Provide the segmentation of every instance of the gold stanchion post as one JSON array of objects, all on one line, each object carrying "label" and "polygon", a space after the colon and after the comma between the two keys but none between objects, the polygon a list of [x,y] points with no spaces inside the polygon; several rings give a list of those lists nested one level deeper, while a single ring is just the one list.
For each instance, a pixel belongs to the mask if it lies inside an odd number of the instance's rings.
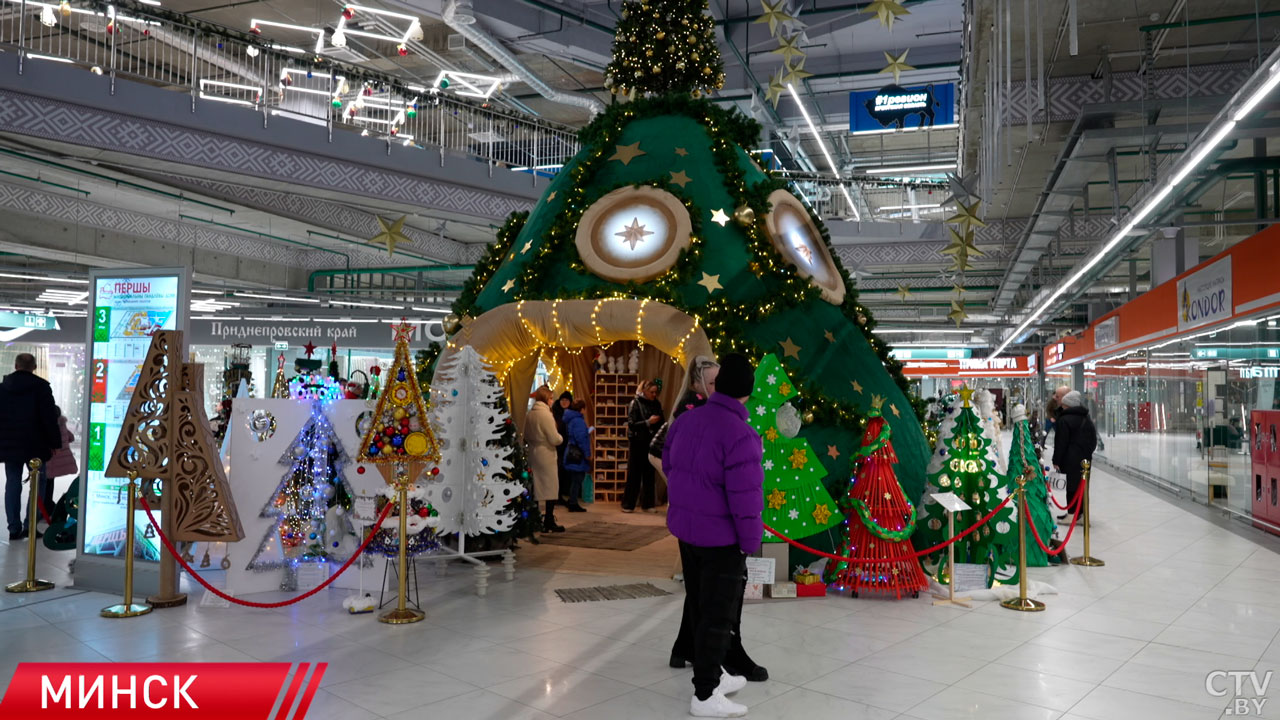
[{"label": "gold stanchion post", "polygon": [[126,508],[127,508],[125,544],[125,576],[123,592],[123,603],[107,607],[100,611],[100,616],[108,618],[120,618],[140,616],[152,612],[152,607],[146,603],[133,603],[133,585],[136,501],[138,489],[137,472],[130,470],[127,479],[128,487]]},{"label": "gold stanchion post", "polygon": [[32,459],[28,462],[29,474],[28,478],[29,486],[28,531],[27,538],[27,571],[25,580],[9,584],[5,588],[6,592],[21,593],[42,591],[55,588],[55,583],[35,578],[36,547],[37,541],[36,533],[38,516],[39,478],[39,473],[42,461],[38,459]]},{"label": "gold stanchion post", "polygon": [[1025,502],[1025,486],[1031,476],[1032,470],[1029,465],[1024,465],[1024,472],[1017,478],[1018,486],[1016,490],[1018,507],[1022,515],[1018,522],[1019,530],[1019,596],[1002,602],[1000,606],[1013,610],[1027,612],[1036,612],[1045,610],[1045,604],[1027,597],[1027,531],[1026,524],[1031,520]]},{"label": "gold stanchion post", "polygon": [[379,617],[380,622],[391,624],[407,624],[421,621],[426,617],[424,612],[406,607],[407,593],[407,543],[409,502],[408,493],[411,484],[410,475],[403,466],[396,466],[396,485],[398,490],[399,506],[398,588],[397,607]]},{"label": "gold stanchion post", "polygon": [[1090,536],[1091,532],[1090,505],[1089,499],[1091,492],[1091,464],[1087,459],[1081,462],[1083,478],[1085,485],[1082,501],[1082,507],[1084,539],[1084,555],[1070,559],[1071,564],[1088,567],[1098,567],[1105,566],[1105,561],[1091,556]]}]

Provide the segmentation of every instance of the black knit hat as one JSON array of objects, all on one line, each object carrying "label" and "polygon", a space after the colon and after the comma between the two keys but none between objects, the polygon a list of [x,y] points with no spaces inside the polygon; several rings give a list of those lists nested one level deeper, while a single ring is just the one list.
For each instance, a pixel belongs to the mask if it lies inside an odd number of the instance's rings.
[{"label": "black knit hat", "polygon": [[754,386],[754,370],[749,360],[741,354],[733,353],[720,358],[720,368],[715,380],[716,391],[734,398],[740,398],[750,396]]},{"label": "black knit hat", "polygon": [[557,400],[569,400],[571,403],[573,400],[572,393],[568,391],[563,391]]}]

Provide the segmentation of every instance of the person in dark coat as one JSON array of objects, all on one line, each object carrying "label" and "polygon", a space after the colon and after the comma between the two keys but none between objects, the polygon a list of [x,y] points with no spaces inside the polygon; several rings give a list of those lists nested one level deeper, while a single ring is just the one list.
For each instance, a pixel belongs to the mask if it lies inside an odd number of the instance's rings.
[{"label": "person in dark coat", "polygon": [[[32,518],[22,519],[21,496],[22,481],[29,460],[37,458],[46,464],[62,443],[58,420],[61,413],[57,407],[49,383],[35,374],[36,360],[31,354],[23,353],[15,358],[15,372],[5,376],[0,385],[0,462],[4,463],[6,475],[5,506],[10,541],[25,538],[31,528]],[[40,475],[41,493],[46,479],[42,470]]]},{"label": "person in dark coat", "polygon": [[621,504],[623,513],[634,512],[638,501],[642,511],[652,512],[656,503],[655,492],[655,470],[648,460],[649,447],[655,434],[659,428],[664,412],[661,404],[657,398],[659,387],[656,381],[650,380],[642,383],[628,410],[627,422],[629,445],[627,479]]},{"label": "person in dark coat", "polygon": [[[564,454],[568,446],[567,441],[561,443],[557,448],[557,474],[559,493],[559,501],[566,506],[577,503],[569,494],[569,476],[565,470]],[[551,406],[552,414],[555,419],[557,431],[562,438],[567,438],[567,428],[563,418],[565,411],[569,409],[574,401],[571,392],[565,391],[558,398],[556,403]]]},{"label": "person in dark coat", "polygon": [[563,421],[566,428],[562,445],[563,468],[568,479],[568,499],[566,503],[569,512],[587,512],[579,503],[585,474],[591,470],[592,452],[588,428],[583,415],[586,405],[586,401],[578,400],[563,412]]},{"label": "person in dark coat", "polygon": [[1053,462],[1055,469],[1065,474],[1068,505],[1067,512],[1058,517],[1060,521],[1067,521],[1077,512],[1076,499],[1083,476],[1081,462],[1087,460],[1091,462],[1097,445],[1097,432],[1080,392],[1071,390],[1061,398],[1061,408],[1057,419],[1054,444]]}]

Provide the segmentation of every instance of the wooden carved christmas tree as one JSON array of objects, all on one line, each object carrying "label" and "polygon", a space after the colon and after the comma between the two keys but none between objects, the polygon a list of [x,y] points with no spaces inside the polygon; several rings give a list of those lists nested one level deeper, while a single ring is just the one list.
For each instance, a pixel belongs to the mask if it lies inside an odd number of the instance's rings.
[{"label": "wooden carved christmas tree", "polygon": [[393,465],[425,464],[438,462],[441,456],[437,439],[431,427],[414,368],[409,356],[408,343],[413,327],[405,322],[395,327],[395,350],[393,364],[385,373],[385,381],[368,429],[364,435],[358,457],[359,461],[375,464],[388,482],[392,482]]},{"label": "wooden carved christmas tree", "polygon": [[927,587],[927,580],[908,540],[915,529],[916,509],[905,497],[892,467],[898,461],[890,440],[892,430],[879,411],[884,399],[873,395],[867,428],[857,455],[855,473],[847,493],[840,501],[846,532],[836,554],[848,557],[876,559],[868,562],[837,562],[828,564],[824,580],[842,590],[848,588],[854,596],[867,591],[891,593],[898,599],[907,593],[914,596]]}]

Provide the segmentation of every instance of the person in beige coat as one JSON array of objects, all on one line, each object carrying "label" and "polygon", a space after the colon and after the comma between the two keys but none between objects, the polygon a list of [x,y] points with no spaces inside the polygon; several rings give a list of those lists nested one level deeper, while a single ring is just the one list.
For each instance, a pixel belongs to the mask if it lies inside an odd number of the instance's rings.
[{"label": "person in beige coat", "polygon": [[559,497],[557,457],[557,448],[564,440],[557,430],[555,419],[550,408],[553,392],[545,385],[538,388],[533,395],[534,401],[526,416],[524,424],[524,445],[534,483],[535,498],[544,502],[545,514],[543,525],[543,532],[564,532],[565,528],[557,524],[554,517],[554,507]]}]

